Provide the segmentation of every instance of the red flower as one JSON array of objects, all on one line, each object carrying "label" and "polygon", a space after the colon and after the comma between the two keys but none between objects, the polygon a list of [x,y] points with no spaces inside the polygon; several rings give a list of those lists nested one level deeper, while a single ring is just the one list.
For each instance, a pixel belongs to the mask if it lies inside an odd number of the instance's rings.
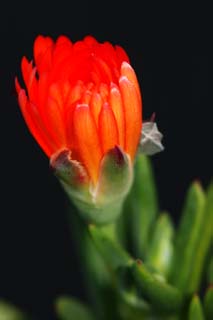
[{"label": "red flower", "polygon": [[29,129],[48,157],[65,148],[71,150],[72,159],[79,161],[85,168],[93,183],[97,183],[100,161],[108,150],[118,146],[133,159],[140,139],[142,123],[142,107],[140,91],[136,76],[129,62],[129,58],[123,49],[118,46],[113,47],[109,42],[99,43],[91,36],[87,36],[81,41],[73,43],[65,36],[60,36],[55,43],[50,37],[38,36],[34,44],[34,55],[35,67],[24,56],[21,65],[22,73],[27,92],[27,96],[16,79],[16,89],[21,110]]}]

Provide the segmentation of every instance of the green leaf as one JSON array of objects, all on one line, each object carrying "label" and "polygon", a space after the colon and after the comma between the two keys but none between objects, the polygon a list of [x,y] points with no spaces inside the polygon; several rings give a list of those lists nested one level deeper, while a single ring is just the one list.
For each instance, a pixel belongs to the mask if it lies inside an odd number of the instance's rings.
[{"label": "green leaf", "polygon": [[209,284],[213,284],[213,256],[212,256],[209,262],[209,264],[207,272],[207,280]]},{"label": "green leaf", "polygon": [[70,297],[60,297],[56,302],[56,312],[60,320],[93,320],[95,319],[88,307],[82,304],[82,303],[75,299]]},{"label": "green leaf", "polygon": [[[97,318],[102,320],[107,319],[105,320],[111,319],[115,312],[115,306],[116,302],[114,290],[114,284],[113,286],[111,275],[109,271],[88,230],[88,225],[86,225],[74,207],[68,209],[70,221],[71,233],[78,249],[79,258],[82,276],[87,296]],[[101,228],[107,236],[114,238],[114,229],[113,225],[107,225]]]},{"label": "green leaf", "polygon": [[170,266],[173,253],[173,244],[174,228],[171,219],[167,213],[162,213],[159,217],[154,228],[152,237],[147,256],[146,263],[157,271],[165,276],[167,276]]},{"label": "green leaf", "polygon": [[127,266],[132,262],[132,258],[129,255],[114,239],[110,238],[106,232],[100,228],[97,227],[93,225],[89,225],[89,231],[96,246],[109,268],[114,271],[120,267]]},{"label": "green leaf", "polygon": [[122,320],[146,320],[151,318],[149,318],[150,312],[150,306],[133,292],[131,292],[123,291],[119,301],[118,310]]},{"label": "green leaf", "polygon": [[139,154],[136,159],[134,174],[134,180],[132,189],[127,198],[126,202],[124,206],[125,215],[127,219],[127,228],[126,233],[131,235],[131,239],[134,255],[139,258],[143,259],[146,255],[150,238],[151,229],[156,216],[158,210],[157,199],[157,195],[151,163],[148,157],[143,155]]},{"label": "green leaf", "polygon": [[210,211],[208,207],[205,207],[205,195],[199,183],[193,183],[188,192],[186,199],[181,220],[177,233],[175,244],[175,250],[170,279],[171,283],[185,293],[190,294],[194,293],[198,289],[200,282],[204,263],[210,243],[210,230],[212,218],[210,218]]},{"label": "green leaf", "polygon": [[0,303],[0,320],[25,320],[29,319],[28,317],[15,306],[6,302],[1,300]]},{"label": "green leaf", "polygon": [[204,315],[201,303],[199,297],[196,295],[194,295],[191,301],[189,309],[189,314],[188,319],[191,320],[205,320]]},{"label": "green leaf", "polygon": [[204,298],[204,307],[205,315],[207,320],[212,320],[213,318],[213,286],[211,285],[207,290],[207,291]]},{"label": "green leaf", "polygon": [[135,282],[139,289],[142,297],[146,299],[151,303],[152,307],[156,308],[159,310],[171,312],[177,311],[181,308],[182,304],[182,297],[180,291],[167,283],[162,281],[158,279],[152,274],[149,271],[144,264],[139,261],[132,264],[132,272]]}]

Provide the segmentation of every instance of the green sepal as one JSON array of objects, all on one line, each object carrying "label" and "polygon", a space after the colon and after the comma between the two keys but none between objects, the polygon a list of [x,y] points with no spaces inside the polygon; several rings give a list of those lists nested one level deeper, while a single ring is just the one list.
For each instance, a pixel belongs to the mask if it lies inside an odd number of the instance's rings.
[{"label": "green sepal", "polygon": [[88,307],[77,300],[77,299],[69,297],[60,297],[56,302],[55,307],[56,305],[56,313],[59,319],[62,320],[95,320],[95,318],[92,313]]},{"label": "green sepal", "polygon": [[93,225],[89,225],[89,231],[96,246],[106,264],[112,271],[116,271],[118,268],[122,267],[129,266],[132,262],[133,261],[130,255],[120,246],[118,242],[115,241],[99,228]]},{"label": "green sepal", "polygon": [[194,295],[192,299],[190,304],[189,309],[188,319],[191,320],[205,320],[204,314],[203,311],[202,305],[198,296],[196,295]]},{"label": "green sepal", "polygon": [[128,155],[123,152],[120,148],[116,146],[105,154],[101,161],[98,180],[95,186],[89,178],[83,165],[77,161],[71,159],[71,152],[66,149],[54,154],[51,158],[50,164],[71,201],[73,202],[86,222],[101,225],[112,223],[117,219],[121,212],[123,203],[128,192],[132,184],[133,177],[133,173],[131,161]]},{"label": "green sepal", "polygon": [[171,264],[173,253],[173,246],[174,228],[171,219],[167,213],[162,213],[158,218],[158,219],[153,230],[153,233],[149,248],[147,255],[146,263],[158,272],[167,277],[169,270]]},{"label": "green sepal", "polygon": [[177,232],[177,236],[175,240],[175,249],[171,272],[170,281],[178,288],[187,295],[196,292],[199,286],[205,260],[210,243],[210,236],[211,220],[208,206],[205,206],[205,195],[199,183],[194,182],[190,188],[187,194],[180,224]]},{"label": "green sepal", "polygon": [[212,320],[213,318],[213,285],[211,285],[207,290],[205,295],[204,298],[204,309],[206,320]]},{"label": "green sepal", "polygon": [[108,152],[103,158],[101,162],[99,180],[98,178],[98,183],[94,191],[94,196],[96,200],[97,205],[106,204],[106,202],[110,204],[116,201],[123,202],[124,198],[129,191],[132,184],[133,176],[133,171],[131,162],[130,158],[127,154],[122,151],[122,149],[116,146]]},{"label": "green sepal", "polygon": [[5,301],[0,300],[0,320],[28,320],[31,318],[28,316],[17,308],[17,307]]},{"label": "green sepal", "polygon": [[134,178],[133,185],[124,205],[124,219],[127,219],[124,223],[126,231],[122,233],[128,237],[127,242],[130,242],[130,245],[135,256],[139,258],[144,259],[148,250],[148,246],[149,244],[152,227],[158,211],[158,206],[157,195],[153,172],[151,162],[148,157],[144,155],[138,154],[136,158],[134,169]]},{"label": "green sepal", "polygon": [[89,179],[85,169],[79,162],[71,158],[71,151],[67,149],[63,149],[56,153],[51,156],[50,162],[50,166],[64,188],[70,197],[83,201],[89,201],[90,196],[89,191]]},{"label": "green sepal", "polygon": [[139,259],[138,261],[133,263],[131,268],[132,270],[132,274],[134,278],[136,284],[142,297],[148,301],[152,306],[157,309],[165,312],[169,312],[173,313],[181,309],[183,300],[180,291],[176,288],[165,282],[160,280],[153,275],[145,266]]}]

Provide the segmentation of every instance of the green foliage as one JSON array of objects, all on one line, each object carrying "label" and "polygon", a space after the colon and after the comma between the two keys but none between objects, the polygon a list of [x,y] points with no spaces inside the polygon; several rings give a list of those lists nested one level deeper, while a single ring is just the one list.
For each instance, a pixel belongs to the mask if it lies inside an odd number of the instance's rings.
[{"label": "green foliage", "polygon": [[204,316],[202,305],[198,296],[196,295],[194,295],[191,301],[189,308],[189,312],[188,319],[191,320],[203,320],[205,319]]},{"label": "green foliage", "polygon": [[154,177],[150,161],[146,156],[139,154],[136,160],[135,166],[134,179],[132,189],[127,197],[126,202],[124,208],[124,219],[127,219],[126,225],[125,234],[129,235],[132,249],[135,255],[139,258],[144,259],[147,253],[152,230],[153,224],[155,220],[158,210],[157,192],[154,181]]},{"label": "green foliage", "polygon": [[171,220],[170,216],[166,213],[162,213],[156,221],[150,243],[146,261],[148,265],[161,274],[167,277],[171,263],[173,255],[174,247],[173,243],[174,233],[174,227]]},{"label": "green foliage", "polygon": [[[135,165],[134,180],[132,188],[124,204],[122,216],[117,221],[105,226],[98,224],[88,224],[77,215],[75,220],[70,223],[76,236],[79,255],[89,300],[90,308],[75,299],[67,297],[59,298],[56,303],[56,313],[59,320],[202,320],[213,320],[213,261],[212,248],[213,226],[213,183],[205,191],[198,182],[194,182],[188,190],[178,226],[175,228],[168,213],[159,210],[151,163],[147,157],[139,155]],[[0,303],[0,320],[20,320],[25,319],[15,308]],[[108,206],[109,214],[113,216],[113,206]],[[101,212],[93,212],[94,216]]]},{"label": "green foliage", "polygon": [[66,297],[61,297],[57,300],[56,305],[56,312],[60,320],[93,320],[95,319],[92,314],[88,307],[84,305],[75,299],[74,298]]},{"label": "green foliage", "polygon": [[213,286],[211,285],[207,290],[207,291],[204,298],[204,305],[205,315],[207,320],[212,320],[213,318]]},{"label": "green foliage", "polygon": [[30,319],[28,316],[21,311],[15,306],[8,303],[4,301],[0,300],[0,320],[26,320]]}]

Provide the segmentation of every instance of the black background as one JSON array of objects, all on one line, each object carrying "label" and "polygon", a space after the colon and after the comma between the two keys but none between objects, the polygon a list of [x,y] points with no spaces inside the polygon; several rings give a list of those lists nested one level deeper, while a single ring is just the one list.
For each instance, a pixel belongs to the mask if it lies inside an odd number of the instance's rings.
[{"label": "black background", "polygon": [[193,179],[199,179],[206,188],[212,176],[212,87],[212,73],[210,72],[212,32],[210,20],[208,16],[209,9],[200,3],[192,6],[173,4],[157,4],[153,2],[131,1],[119,3],[83,1],[62,3],[62,1],[48,3],[43,1],[43,5],[36,2],[19,3],[5,3],[1,9],[0,27],[1,43],[0,55],[1,173],[0,252],[0,296],[35,314],[41,319],[53,319],[52,304],[57,295],[67,293],[85,299],[77,255],[77,250],[69,231],[65,212],[67,200],[55,178],[50,171],[47,159],[29,133],[20,113],[14,91],[14,75],[20,76],[20,59],[24,55],[31,59],[33,41],[38,34],[49,35],[54,38],[61,34],[68,35],[74,42],[88,34],[92,34],[100,41],[108,41],[123,46],[128,53],[132,64],[136,71],[143,94],[144,119],[148,119],[155,111],[158,125],[164,136],[165,152],[152,157],[159,191],[161,209],[169,210],[177,223],[187,187]]}]

